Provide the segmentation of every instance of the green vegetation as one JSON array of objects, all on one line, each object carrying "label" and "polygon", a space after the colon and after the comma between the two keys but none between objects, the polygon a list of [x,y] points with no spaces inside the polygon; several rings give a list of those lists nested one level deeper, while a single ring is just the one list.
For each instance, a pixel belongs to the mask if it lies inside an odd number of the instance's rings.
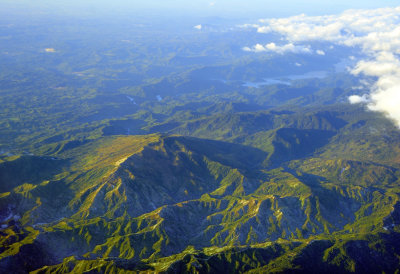
[{"label": "green vegetation", "polygon": [[[278,272],[394,272],[400,268],[400,145],[400,132],[383,116],[345,102],[359,79],[346,74],[334,73],[333,66],[342,56],[340,52],[326,62],[297,55],[249,57],[241,49],[244,41],[252,41],[256,34],[241,30],[236,33],[224,32],[218,37],[211,31],[193,34],[192,26],[176,34],[170,24],[151,23],[142,18],[127,18],[123,29],[83,22],[79,32],[67,27],[66,18],[54,19],[53,24],[44,27],[40,21],[34,21],[32,26],[48,33],[51,38],[35,39],[29,30],[14,22],[12,39],[1,37],[5,53],[0,54],[0,150],[0,269],[5,272],[62,273],[134,273],[142,271],[207,273]],[[322,69],[329,71],[327,78],[288,80],[289,84],[274,84],[252,87],[243,83],[262,81],[265,76],[283,79],[287,76]],[[31,42],[29,48],[20,46],[24,39]],[[302,61],[302,69],[292,64]],[[210,38],[215,39],[214,45],[209,45]]]}]

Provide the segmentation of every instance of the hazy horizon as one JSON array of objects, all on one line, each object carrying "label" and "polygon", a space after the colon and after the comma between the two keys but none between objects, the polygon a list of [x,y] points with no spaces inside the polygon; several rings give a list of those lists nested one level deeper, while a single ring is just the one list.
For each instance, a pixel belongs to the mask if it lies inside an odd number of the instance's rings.
[{"label": "hazy horizon", "polygon": [[200,0],[188,2],[183,0],[165,1],[158,0],[146,1],[129,1],[125,0],[107,1],[56,1],[41,0],[33,2],[25,0],[18,1],[2,0],[3,9],[1,13],[7,14],[12,13],[23,15],[57,14],[72,15],[96,16],[107,15],[124,15],[159,16],[172,17],[170,16],[189,17],[221,17],[231,19],[246,19],[273,18],[291,16],[300,14],[313,15],[337,14],[349,9],[372,9],[382,7],[392,7],[398,5],[397,1],[389,0],[376,2],[371,0],[365,1],[347,1],[341,0],[334,3],[329,3],[313,0],[301,1],[285,0],[277,2],[269,1],[253,0],[244,2],[237,0],[230,1],[226,0]]}]

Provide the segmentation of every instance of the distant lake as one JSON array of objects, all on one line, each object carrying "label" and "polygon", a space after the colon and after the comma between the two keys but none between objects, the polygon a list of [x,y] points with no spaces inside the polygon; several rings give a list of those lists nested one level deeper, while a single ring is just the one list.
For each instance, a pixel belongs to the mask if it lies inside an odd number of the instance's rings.
[{"label": "distant lake", "polygon": [[313,71],[302,74],[294,75],[283,76],[278,78],[265,78],[264,81],[258,82],[251,82],[249,81],[244,83],[242,86],[247,87],[258,88],[262,86],[279,84],[286,85],[291,85],[291,81],[298,80],[316,78],[321,79],[326,77],[328,73],[327,71]]},{"label": "distant lake", "polygon": [[287,81],[279,80],[277,79],[267,78],[263,80],[265,81],[259,82],[246,82],[241,86],[247,87],[258,88],[262,86],[269,85],[281,84],[284,85],[291,85],[291,83]]}]

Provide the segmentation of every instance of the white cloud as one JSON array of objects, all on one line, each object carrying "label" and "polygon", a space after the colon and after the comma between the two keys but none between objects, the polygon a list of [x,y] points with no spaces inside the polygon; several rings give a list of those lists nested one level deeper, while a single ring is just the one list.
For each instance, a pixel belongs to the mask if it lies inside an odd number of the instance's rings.
[{"label": "white cloud", "polygon": [[319,55],[323,55],[321,56],[325,55],[325,52],[322,50],[318,50],[315,52]]},{"label": "white cloud", "polygon": [[202,25],[200,24],[193,27],[196,29],[201,30],[202,29]]},{"label": "white cloud", "polygon": [[215,2],[211,2],[210,1],[209,6],[215,6],[216,3]]},{"label": "white cloud", "polygon": [[351,104],[366,103],[370,102],[369,101],[368,97],[365,94],[361,96],[357,95],[353,95],[349,96],[349,98],[348,99]]},{"label": "white cloud", "polygon": [[243,51],[250,52],[253,50],[249,47],[243,47],[243,49],[242,47]]},{"label": "white cloud", "polygon": [[278,45],[274,43],[269,43],[265,45],[257,44],[250,48],[251,47],[244,47],[243,50],[246,51],[259,53],[257,52],[272,52],[280,54],[283,54],[288,52],[297,53],[307,53],[305,54],[311,53],[311,50],[309,46],[301,46],[290,43],[282,45]]},{"label": "white cloud", "polygon": [[237,25],[237,27],[246,29],[249,28],[257,28],[260,26],[257,24],[244,24],[240,25]]},{"label": "white cloud", "polygon": [[[376,77],[376,82],[369,86],[371,94],[360,96],[354,95],[349,97],[350,103],[366,103],[371,110],[383,112],[400,127],[400,62],[399,58],[400,52],[400,6],[392,8],[383,8],[371,10],[348,10],[338,15],[318,16],[307,16],[303,14],[287,18],[259,20],[259,25],[251,26],[261,33],[279,33],[288,41],[288,45],[298,44],[296,47],[302,47],[299,43],[307,43],[313,41],[323,41],[342,46],[357,47],[368,57],[364,60],[360,60],[350,71],[356,75],[361,74]],[[247,49],[251,51],[256,51],[255,47]],[[320,49],[315,53],[323,55]]]}]

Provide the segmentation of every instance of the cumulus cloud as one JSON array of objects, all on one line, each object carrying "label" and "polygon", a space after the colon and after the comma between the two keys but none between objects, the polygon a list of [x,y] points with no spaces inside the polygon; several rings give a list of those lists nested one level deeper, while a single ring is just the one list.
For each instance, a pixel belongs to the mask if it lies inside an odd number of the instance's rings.
[{"label": "cumulus cloud", "polygon": [[244,47],[243,49],[244,51],[253,52],[272,52],[280,54],[283,54],[288,52],[297,53],[307,53],[305,54],[311,53],[311,50],[309,46],[301,46],[290,43],[282,45],[278,45],[274,43],[269,43],[265,45],[257,44],[250,48],[251,47]]},{"label": "cumulus cloud", "polygon": [[[358,47],[367,56],[364,60],[360,60],[351,70],[352,74],[371,76],[377,79],[370,87],[370,94],[361,96],[355,95],[349,97],[350,103],[365,103],[370,110],[383,112],[400,127],[400,62],[399,58],[400,52],[400,7],[384,8],[370,10],[349,10],[337,15],[317,16],[307,16],[303,14],[287,18],[259,20],[259,24],[251,26],[261,33],[280,33],[291,45],[319,41],[324,41],[343,46]],[[326,53],[317,49],[316,53],[322,55]],[[256,52],[255,47],[249,49]]]},{"label": "cumulus cloud", "polygon": [[318,50],[315,52],[319,55],[323,55],[321,56],[325,55],[325,52],[322,50]]},{"label": "cumulus cloud", "polygon": [[369,99],[367,95],[365,94],[361,96],[357,95],[353,95],[349,96],[349,99],[348,97],[350,103],[352,104],[367,103],[369,102]]},{"label": "cumulus cloud", "polygon": [[193,27],[196,29],[201,30],[202,29],[202,25],[200,24]]}]

